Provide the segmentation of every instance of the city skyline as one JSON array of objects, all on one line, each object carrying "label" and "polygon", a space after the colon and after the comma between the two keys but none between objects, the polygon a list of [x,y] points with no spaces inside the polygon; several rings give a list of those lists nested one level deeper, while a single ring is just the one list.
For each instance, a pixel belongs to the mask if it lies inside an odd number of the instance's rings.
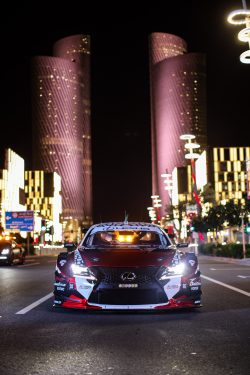
[{"label": "city skyline", "polygon": [[[148,50],[148,38],[151,32],[164,32],[173,34],[187,41],[189,52],[204,52],[207,57],[207,79],[208,141],[212,146],[233,145],[249,145],[244,129],[247,123],[247,91],[249,79],[249,66],[239,63],[239,54],[245,47],[239,43],[235,43],[235,28],[226,23],[226,19],[229,11],[243,7],[240,1],[223,1],[213,6],[207,2],[192,1],[181,4],[181,10],[175,5],[151,8],[138,16],[125,9],[123,18],[107,16],[107,10],[100,24],[96,22],[94,10],[84,17],[81,6],[74,14],[61,11],[60,16],[55,19],[56,12],[46,13],[45,8],[29,9],[33,17],[28,17],[25,8],[18,9],[6,15],[4,22],[1,26],[3,31],[3,49],[8,59],[2,59],[2,70],[5,74],[2,78],[4,97],[2,104],[2,128],[5,127],[5,137],[1,141],[1,147],[11,147],[29,163],[31,138],[30,134],[29,89],[30,61],[32,56],[41,55],[52,55],[51,47],[56,40],[79,33],[90,34],[93,48],[91,69],[92,93],[93,166],[94,214],[96,221],[110,219],[123,219],[125,210],[130,214],[130,218],[147,218],[146,206],[150,204],[151,186],[150,113]],[[27,32],[22,28],[25,21],[28,25]],[[27,140],[23,140],[23,130],[27,135]]]}]

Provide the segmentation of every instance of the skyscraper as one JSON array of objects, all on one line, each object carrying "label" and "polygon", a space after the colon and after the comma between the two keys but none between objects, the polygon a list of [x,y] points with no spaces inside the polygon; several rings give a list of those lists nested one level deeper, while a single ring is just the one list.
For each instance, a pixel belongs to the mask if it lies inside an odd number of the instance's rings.
[{"label": "skyscraper", "polygon": [[150,64],[151,108],[152,161],[152,193],[160,195],[162,202],[162,213],[165,213],[165,207],[169,202],[169,198],[165,190],[161,176],[165,172],[172,173],[173,168],[185,165],[185,161],[183,145],[179,137],[183,134],[193,134],[203,150],[206,146],[207,142],[206,119],[206,67],[204,54],[198,53],[187,53],[187,46],[185,41],[179,37],[174,35],[162,33],[152,33],[149,42]]},{"label": "skyscraper", "polygon": [[33,58],[32,63],[32,114],[33,136],[33,168],[43,170],[47,172],[56,172],[61,176],[62,186],[62,219],[72,227],[71,231],[75,233],[81,223],[90,224],[92,220],[92,191],[90,115],[90,37],[81,35],[75,35],[63,39],[54,44],[54,57],[46,56],[38,56]]}]

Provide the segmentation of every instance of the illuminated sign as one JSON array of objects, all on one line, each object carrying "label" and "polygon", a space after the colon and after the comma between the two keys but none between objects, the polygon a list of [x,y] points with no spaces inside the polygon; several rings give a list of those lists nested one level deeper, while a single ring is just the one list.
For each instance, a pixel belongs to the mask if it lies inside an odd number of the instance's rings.
[{"label": "illuminated sign", "polygon": [[6,229],[11,230],[29,231],[33,231],[34,229],[34,211],[9,211],[5,213],[5,215]]}]

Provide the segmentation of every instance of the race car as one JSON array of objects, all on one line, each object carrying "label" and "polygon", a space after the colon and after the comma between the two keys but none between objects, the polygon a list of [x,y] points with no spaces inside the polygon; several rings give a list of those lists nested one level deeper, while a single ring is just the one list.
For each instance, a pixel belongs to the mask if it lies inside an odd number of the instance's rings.
[{"label": "race car", "polygon": [[188,244],[173,244],[165,231],[158,225],[149,223],[133,222],[110,222],[93,225],[87,232],[83,239],[74,251],[59,253],[55,270],[54,297],[54,306],[59,307],[95,310],[100,310],[104,309],[111,310],[171,309],[201,307],[201,280],[197,256],[192,252],[188,252]]}]

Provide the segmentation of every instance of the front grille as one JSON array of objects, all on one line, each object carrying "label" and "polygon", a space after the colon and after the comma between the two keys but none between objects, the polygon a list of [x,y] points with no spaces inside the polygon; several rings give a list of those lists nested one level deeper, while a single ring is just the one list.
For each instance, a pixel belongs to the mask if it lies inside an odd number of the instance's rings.
[{"label": "front grille", "polygon": [[[167,302],[167,298],[163,289],[157,281],[155,276],[159,270],[159,267],[128,267],[124,268],[116,267],[118,268],[110,267],[91,267],[91,271],[94,273],[98,280],[98,281],[89,298],[89,302],[103,304],[124,305],[150,304],[165,303]],[[132,280],[122,280],[121,276],[125,273],[132,273],[136,275],[136,278]],[[131,288],[128,287],[122,288],[118,286],[122,284],[133,284],[138,286]]]},{"label": "front grille", "polygon": [[[118,284],[122,282],[131,283],[136,283],[140,286],[154,282],[155,282],[155,276],[160,267],[147,267],[139,268],[135,267],[125,268],[101,267],[95,267],[95,271],[99,270],[98,271],[98,281],[109,285],[114,284]],[[135,274],[136,278],[132,280],[122,280],[122,275],[126,273],[131,273]]]}]

